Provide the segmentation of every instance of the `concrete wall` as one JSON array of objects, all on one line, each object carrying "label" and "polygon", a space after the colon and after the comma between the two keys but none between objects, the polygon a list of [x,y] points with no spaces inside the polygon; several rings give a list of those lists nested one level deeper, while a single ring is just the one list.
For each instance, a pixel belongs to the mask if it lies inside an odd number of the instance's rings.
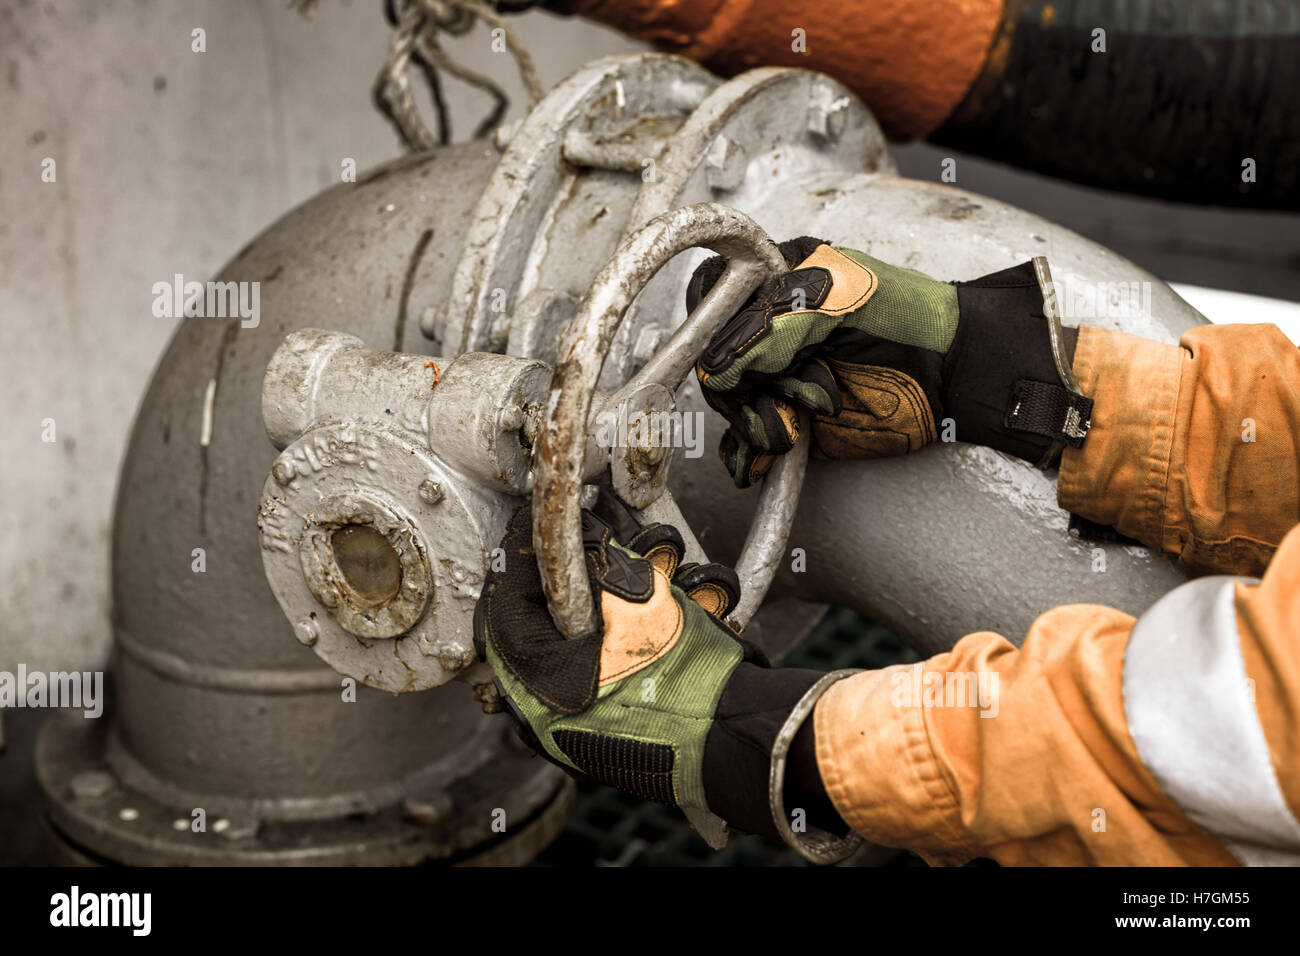
[{"label": "concrete wall", "polygon": [[[0,536],[0,670],[87,668],[104,657],[109,643],[108,541],[118,470],[134,411],[177,320],[152,316],[153,284],[178,274],[203,281],[271,221],[340,177],[342,159],[353,157],[361,170],[400,155],[396,135],[370,103],[369,88],[386,55],[390,33],[378,0],[324,0],[307,20],[279,0],[72,0],[36,3],[0,0],[0,295],[0,449],[4,532]],[[547,88],[592,58],[637,46],[604,28],[532,12],[516,20]],[[510,57],[490,54],[488,34],[483,30],[447,42],[448,49],[506,84],[517,117],[524,97]],[[488,97],[450,81],[454,132],[464,139],[488,108]],[[206,30],[206,53],[191,52],[191,30]],[[42,160],[55,159],[55,182],[41,182]],[[54,442],[42,441],[45,420],[54,420]]]}]

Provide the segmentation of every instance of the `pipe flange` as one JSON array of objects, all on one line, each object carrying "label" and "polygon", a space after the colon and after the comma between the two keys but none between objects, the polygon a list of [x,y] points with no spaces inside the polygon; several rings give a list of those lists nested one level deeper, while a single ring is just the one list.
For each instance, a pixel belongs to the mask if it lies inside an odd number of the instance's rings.
[{"label": "pipe flange", "polygon": [[349,634],[372,639],[392,638],[408,632],[420,619],[427,608],[433,586],[426,550],[413,521],[388,504],[368,495],[346,493],[325,498],[307,514],[298,550],[304,577],[314,596]]},{"label": "pipe flange", "polygon": [[744,208],[752,198],[769,195],[773,189],[823,171],[841,170],[845,174],[897,171],[883,133],[868,108],[848,89],[830,77],[800,68],[764,67],[745,72],[713,89],[676,132],[662,153],[657,175],[643,183],[628,218],[625,237],[673,208],[701,201],[719,201]]},{"label": "pipe flange", "polygon": [[[445,309],[421,317],[421,332],[440,343],[443,353],[451,355],[477,351],[500,351],[507,342],[493,332],[494,300],[504,292],[511,303],[531,290],[521,286],[531,253],[540,238],[551,233],[545,221],[554,209],[554,200],[570,192],[585,173],[585,162],[619,169],[627,160],[610,147],[619,140],[612,127],[635,129],[640,124],[674,130],[718,83],[718,79],[690,59],[658,53],[614,54],[586,65],[548,93],[525,118],[509,144],[473,213]],[[643,181],[639,173],[628,177],[629,189]],[[661,146],[656,136],[648,138],[646,148]],[[642,150],[632,153],[639,159],[651,159]],[[585,136],[591,149],[580,148]]]},{"label": "pipe flange", "polygon": [[258,521],[266,577],[298,640],[339,673],[378,689],[396,693],[423,690],[444,684],[473,662],[472,615],[490,559],[490,543],[499,540],[510,510],[503,496],[480,495],[420,444],[400,432],[364,422],[333,422],[309,430],[280,454],[263,488]]},{"label": "pipe flange", "polygon": [[[644,181],[626,221],[625,237],[660,215],[695,202],[718,201],[745,211],[779,239],[791,238],[788,207],[772,206],[776,216],[759,215],[767,197],[788,192],[814,174],[839,171],[848,176],[860,173],[896,171],[883,133],[868,108],[846,87],[826,75],[789,67],[765,67],[747,71],[714,88],[673,135],[659,155],[657,175]],[[632,305],[614,344],[599,387],[612,390],[629,378],[638,364],[637,338],[658,335],[665,339],[686,313],[666,311],[657,303],[682,300],[680,291],[705,255],[702,251],[681,255],[650,281],[647,294]]]}]

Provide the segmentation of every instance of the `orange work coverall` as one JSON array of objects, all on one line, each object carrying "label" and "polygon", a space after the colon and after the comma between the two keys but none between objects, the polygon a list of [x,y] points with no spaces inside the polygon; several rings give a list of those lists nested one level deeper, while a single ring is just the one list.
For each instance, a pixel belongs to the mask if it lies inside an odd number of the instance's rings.
[{"label": "orange work coverall", "polygon": [[[1092,430],[1081,449],[1066,448],[1059,472],[1058,501],[1063,508],[1126,534],[1178,561],[1193,576],[1137,618],[1100,605],[1055,607],[1036,619],[1020,649],[995,632],[970,633],[949,650],[922,663],[859,673],[832,685],[814,710],[818,765],[827,791],[844,820],[870,841],[915,849],[933,864],[955,864],[981,855],[1008,864],[1186,865],[1300,863],[1300,526],[1300,350],[1272,325],[1198,326],[1175,347],[1100,328],[1081,327],[1073,368],[1084,392],[1095,399]],[[982,675],[997,691],[996,710],[899,698],[901,684],[922,685],[913,668],[925,675]]]}]

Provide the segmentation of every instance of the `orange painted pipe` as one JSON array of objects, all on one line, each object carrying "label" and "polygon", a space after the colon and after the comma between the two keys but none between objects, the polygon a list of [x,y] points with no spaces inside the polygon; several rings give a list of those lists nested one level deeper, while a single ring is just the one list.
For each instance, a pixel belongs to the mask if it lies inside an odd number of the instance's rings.
[{"label": "orange painted pipe", "polygon": [[994,66],[1005,44],[1001,42],[1004,0],[698,0],[548,0],[550,8],[600,21],[671,52],[692,58],[725,77],[762,65],[811,68],[834,76],[867,102],[891,140],[909,140],[925,136],[951,115],[988,66]]}]

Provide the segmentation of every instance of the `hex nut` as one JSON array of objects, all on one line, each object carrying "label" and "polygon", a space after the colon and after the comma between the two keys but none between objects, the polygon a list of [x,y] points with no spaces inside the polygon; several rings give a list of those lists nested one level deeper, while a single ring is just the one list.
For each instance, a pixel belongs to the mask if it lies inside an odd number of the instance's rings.
[{"label": "hex nut", "polygon": [[108,772],[96,770],[82,771],[75,775],[70,783],[70,791],[75,798],[82,799],[95,799],[103,796],[112,791],[116,786],[116,781]]},{"label": "hex nut", "polygon": [[843,134],[847,124],[850,105],[849,98],[842,96],[836,98],[834,89],[822,86],[815,91],[813,104],[809,107],[807,128],[810,134],[829,143],[837,142]]},{"label": "hex nut", "polygon": [[426,479],[419,484],[418,491],[420,497],[426,504],[435,505],[444,499],[444,493],[440,485],[435,481],[431,479]]},{"label": "hex nut", "polygon": [[731,191],[739,187],[744,179],[747,163],[745,152],[741,145],[723,134],[714,140],[706,153],[705,168],[706,180],[711,189],[724,192]]}]

